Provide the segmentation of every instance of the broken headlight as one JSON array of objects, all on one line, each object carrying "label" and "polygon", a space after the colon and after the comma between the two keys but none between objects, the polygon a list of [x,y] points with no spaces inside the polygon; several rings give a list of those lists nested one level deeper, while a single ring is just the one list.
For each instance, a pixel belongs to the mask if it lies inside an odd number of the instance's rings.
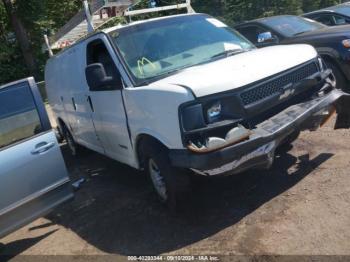
[{"label": "broken headlight", "polygon": [[217,101],[211,105],[207,110],[207,118],[209,123],[212,123],[216,121],[220,118],[222,109],[222,106],[220,101]]},{"label": "broken headlight", "polygon": [[189,131],[206,127],[206,125],[203,113],[203,109],[202,104],[194,104],[190,105],[187,105],[181,108],[180,110],[182,126],[185,131]]},{"label": "broken headlight", "polygon": [[185,131],[189,131],[203,128],[207,126],[207,124],[211,124],[216,122],[220,120],[222,116],[222,105],[220,101],[215,101],[205,105],[199,104],[201,103],[195,104],[189,104],[184,106],[180,109],[182,125]]}]

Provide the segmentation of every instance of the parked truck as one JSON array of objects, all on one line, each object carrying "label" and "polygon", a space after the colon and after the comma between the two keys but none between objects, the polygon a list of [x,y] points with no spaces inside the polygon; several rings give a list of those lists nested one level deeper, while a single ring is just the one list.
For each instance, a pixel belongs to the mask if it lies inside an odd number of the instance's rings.
[{"label": "parked truck", "polygon": [[137,169],[148,171],[154,188],[162,202],[175,206],[190,190],[190,172],[206,176],[231,175],[248,169],[270,168],[274,160],[276,148],[296,138],[301,130],[317,130],[336,110],[338,114],[337,128],[349,128],[349,100],[349,95],[335,89],[335,78],[312,46],[305,45],[273,46],[257,50],[248,40],[219,20],[204,14],[184,14],[141,21],[111,28],[92,34],[51,58],[46,65],[45,76],[49,102],[56,116],[60,131],[64,136],[72,153],[77,155],[79,146],[83,146]]}]

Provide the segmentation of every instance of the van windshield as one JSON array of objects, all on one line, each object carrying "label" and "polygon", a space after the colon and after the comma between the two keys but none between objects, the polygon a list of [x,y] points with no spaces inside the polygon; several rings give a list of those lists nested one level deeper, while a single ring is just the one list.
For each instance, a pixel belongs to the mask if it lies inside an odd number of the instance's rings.
[{"label": "van windshield", "polygon": [[266,18],[262,20],[262,23],[278,32],[286,37],[290,37],[298,35],[304,33],[321,29],[325,28],[326,26],[315,21],[309,19],[296,16],[292,16],[286,15],[288,16],[278,16]]},{"label": "van windshield", "polygon": [[255,48],[251,43],[237,32],[227,26],[218,20],[206,15],[187,15],[183,16],[178,16],[156,20],[124,27],[111,32],[110,35],[115,45],[120,52],[128,69],[137,85],[140,85],[157,80],[185,68],[205,63],[231,55],[247,51]]}]

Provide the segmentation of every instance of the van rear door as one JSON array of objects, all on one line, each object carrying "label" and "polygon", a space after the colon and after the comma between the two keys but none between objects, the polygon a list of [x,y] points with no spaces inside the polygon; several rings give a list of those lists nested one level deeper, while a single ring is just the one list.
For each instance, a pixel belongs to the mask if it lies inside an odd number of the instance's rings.
[{"label": "van rear door", "polygon": [[33,78],[29,78],[0,87],[0,238],[44,215],[56,206],[73,197],[70,182],[64,161],[54,132],[51,128],[46,111]]}]

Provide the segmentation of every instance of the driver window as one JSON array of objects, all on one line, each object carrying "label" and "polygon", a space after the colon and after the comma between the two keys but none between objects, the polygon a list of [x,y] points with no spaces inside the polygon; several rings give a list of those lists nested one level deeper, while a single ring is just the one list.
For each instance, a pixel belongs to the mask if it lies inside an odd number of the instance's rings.
[{"label": "driver window", "polygon": [[[90,65],[96,63],[101,63],[103,66],[105,70],[107,76],[112,77],[115,79],[121,79],[121,76],[110,54],[109,53],[107,48],[104,43],[101,39],[98,39],[93,41],[87,45],[87,65]],[[97,91],[104,91],[121,89],[122,87],[121,80],[120,82],[120,86],[107,86],[102,89],[101,89]]]},{"label": "driver window", "polygon": [[320,15],[319,17],[315,18],[315,20],[329,26],[332,26],[333,24],[333,17],[330,15]]}]

